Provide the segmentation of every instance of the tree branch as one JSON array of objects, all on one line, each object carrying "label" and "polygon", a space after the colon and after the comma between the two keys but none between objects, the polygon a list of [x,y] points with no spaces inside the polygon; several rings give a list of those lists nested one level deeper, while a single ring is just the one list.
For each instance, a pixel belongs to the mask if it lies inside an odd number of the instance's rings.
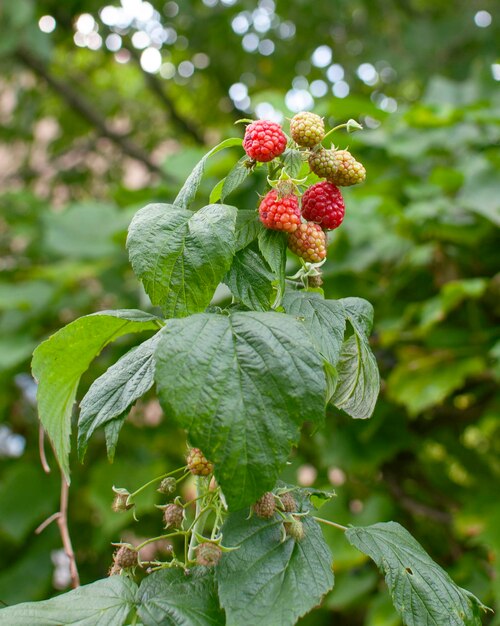
[{"label": "tree branch", "polygon": [[142,163],[152,172],[159,175],[166,180],[172,181],[170,176],[150,160],[146,152],[127,137],[111,129],[106,120],[87,98],[75,90],[72,86],[53,76],[42,62],[25,49],[21,48],[17,52],[17,58],[41,78],[74,110],[96,128],[100,135],[109,139],[119,147],[124,154]]},{"label": "tree branch", "polygon": [[184,133],[192,137],[198,144],[205,144],[203,135],[201,131],[192,121],[185,118],[178,112],[173,101],[166,92],[162,83],[155,74],[152,74],[143,70],[140,64],[140,57],[133,46],[127,46],[127,49],[136,63],[142,74],[147,85],[167,111],[170,120]]}]

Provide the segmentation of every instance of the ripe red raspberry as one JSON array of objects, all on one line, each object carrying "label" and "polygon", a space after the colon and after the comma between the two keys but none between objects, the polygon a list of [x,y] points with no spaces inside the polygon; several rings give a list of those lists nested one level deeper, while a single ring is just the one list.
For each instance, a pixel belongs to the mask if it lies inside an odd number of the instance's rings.
[{"label": "ripe red raspberry", "polygon": [[283,511],[288,512],[297,512],[297,503],[293,495],[289,492],[280,495],[281,505],[283,506],[281,507]]},{"label": "ripe red raspberry", "polygon": [[196,448],[191,448],[187,456],[186,460],[188,469],[192,474],[200,476],[207,476],[212,473],[214,468],[213,463],[207,460],[200,449]]},{"label": "ripe red raspberry", "polygon": [[205,542],[198,545],[196,549],[196,560],[197,564],[208,567],[212,567],[216,565],[219,561],[222,555],[222,550],[219,545],[211,542]]},{"label": "ripe red raspberry", "polygon": [[254,503],[252,507],[253,511],[258,517],[266,519],[272,518],[276,509],[276,504],[274,496],[272,492],[266,492],[259,500]]},{"label": "ripe red raspberry", "polygon": [[265,120],[257,120],[248,125],[245,131],[243,146],[246,153],[252,160],[262,162],[267,162],[272,160],[283,153],[286,146],[287,140],[279,124]]},{"label": "ripe red raspberry", "polygon": [[268,229],[280,230],[291,233],[295,231],[301,222],[300,210],[297,196],[293,192],[282,196],[277,189],[272,189],[263,198],[259,206],[259,215],[262,222]]},{"label": "ripe red raspberry", "polygon": [[175,503],[167,504],[164,510],[164,517],[165,527],[181,528],[184,517],[184,511],[183,507]]},{"label": "ripe red raspberry", "polygon": [[114,567],[122,569],[126,569],[134,567],[138,564],[138,555],[137,551],[128,546],[124,545],[118,549],[114,555],[113,559],[114,563],[113,562]]},{"label": "ripe red raspberry", "polygon": [[335,151],[323,148],[312,152],[308,161],[311,171],[321,178],[329,178],[334,175],[338,166],[335,156]]},{"label": "ripe red raspberry", "polygon": [[326,236],[320,225],[310,222],[301,224],[297,230],[288,236],[288,246],[290,250],[308,262],[317,263],[323,260],[326,256]]},{"label": "ripe red raspberry", "polygon": [[307,189],[302,198],[302,215],[307,220],[320,224],[323,229],[332,230],[340,226],[344,218],[345,210],[344,200],[338,187],[327,181],[323,181],[313,185]]},{"label": "ripe red raspberry", "polygon": [[346,150],[340,150],[335,152],[335,172],[327,177],[330,182],[336,185],[343,186],[349,186],[363,182],[366,178],[366,171],[363,165],[354,158],[351,153]]},{"label": "ripe red raspberry", "polygon": [[293,117],[290,123],[290,130],[293,140],[299,145],[303,147],[313,147],[320,143],[324,138],[325,132],[323,119],[319,116],[310,112],[300,112]]}]

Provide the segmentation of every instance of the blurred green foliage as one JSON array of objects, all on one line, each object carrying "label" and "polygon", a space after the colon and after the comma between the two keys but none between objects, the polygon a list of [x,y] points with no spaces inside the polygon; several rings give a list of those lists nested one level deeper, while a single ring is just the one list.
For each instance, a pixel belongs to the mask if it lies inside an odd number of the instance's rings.
[{"label": "blurred green foliage", "polygon": [[[83,12],[95,16],[103,40],[111,32],[98,19],[103,0],[19,0],[0,7],[0,65],[3,71],[0,95],[0,600],[7,604],[54,595],[54,564],[61,543],[54,524],[37,536],[33,530],[59,506],[57,470],[46,476],[38,463],[38,429],[29,362],[33,348],[52,331],[81,315],[106,308],[149,307],[131,271],[124,247],[126,228],[136,209],[152,200],[171,201],[207,143],[242,132],[232,122],[250,115],[260,102],[290,116],[290,89],[305,90],[315,81],[325,81],[329,93],[316,97],[314,109],[332,124],[354,117],[368,128],[352,136],[336,135],[335,141],[365,163],[369,178],[362,187],[346,190],[347,215],[342,228],[332,234],[324,284],[327,297],[361,296],[375,306],[374,347],[384,383],[374,418],[363,423],[332,411],[325,430],[306,433],[283,478],[288,481],[313,479],[318,488],[336,488],[337,498],[322,509],[323,517],[360,525],[395,518],[408,528],[455,580],[491,606],[500,606],[500,505],[498,501],[500,435],[499,226],[500,220],[500,107],[498,50],[500,24],[494,1],[369,1],[307,2],[155,2],[163,27],[176,29],[177,41],[162,48],[163,60],[175,67],[201,53],[210,63],[189,77],[165,78],[142,70],[131,40],[135,25],[122,28],[123,48],[133,52],[127,63],[117,63],[111,51],[75,46],[75,20]],[[133,488],[181,462],[185,447],[184,434],[163,418],[152,393],[138,405],[122,431],[114,464],[108,465],[102,433],[93,438],[83,467],[73,458],[69,521],[83,582],[104,576],[110,564],[110,542],[158,533],[161,519],[153,505],[161,500],[147,491],[139,506],[140,525],[110,510],[112,485]],[[336,586],[323,605],[300,623],[397,626],[399,622],[373,566],[333,529],[325,530],[333,551]],[[133,344],[134,338],[123,338],[103,353],[83,379],[79,399],[90,383]],[[275,42],[273,55],[245,50],[233,24],[238,15],[247,18],[249,34]],[[208,165],[202,191],[206,197],[227,170],[235,153],[220,153]],[[351,92],[349,98],[332,97],[327,72],[333,63],[342,68]],[[249,179],[228,200],[242,209],[255,207],[258,189]],[[246,84],[251,97],[247,109],[238,111],[229,95],[232,84]],[[323,68],[310,62],[318,46],[330,46],[334,58]],[[54,15],[57,25],[53,34],[42,33],[37,22],[44,15]],[[356,73],[363,62],[373,65],[377,78],[364,83]],[[257,30],[256,9],[266,10],[271,23],[265,32]],[[494,15],[489,27],[475,26],[488,18],[478,12]],[[488,616],[484,623],[500,624],[500,617]]]}]

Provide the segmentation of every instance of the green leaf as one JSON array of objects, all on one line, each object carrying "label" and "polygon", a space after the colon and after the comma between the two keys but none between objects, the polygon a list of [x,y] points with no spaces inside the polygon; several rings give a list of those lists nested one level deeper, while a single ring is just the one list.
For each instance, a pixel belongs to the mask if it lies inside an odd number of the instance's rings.
[{"label": "green leaf", "polygon": [[123,425],[127,416],[128,412],[105,424],[104,427],[105,438],[107,453],[108,460],[111,464],[113,462],[120,432]]},{"label": "green leaf", "polygon": [[220,200],[223,202],[228,195],[243,183],[252,171],[252,170],[244,164],[248,162],[248,158],[246,155],[240,159],[229,172],[228,175],[215,186],[212,191],[209,199],[210,203],[218,202]]},{"label": "green leaf", "polygon": [[24,603],[0,610],[0,622],[12,626],[35,626],[62,625],[95,626],[102,625],[125,626],[127,617],[134,605],[137,586],[131,579],[125,576],[113,576],[81,587],[64,594],[42,602]]},{"label": "green leaf", "polygon": [[337,368],[338,372],[338,382],[331,401],[337,407],[342,409],[352,417],[358,419],[368,419],[372,414],[377,400],[380,387],[380,379],[376,360],[371,350],[368,339],[373,321],[373,308],[370,303],[359,298],[346,298],[339,301],[344,307],[347,318],[355,333],[345,341],[342,348]]},{"label": "green leaf", "polygon": [[395,401],[405,406],[411,415],[415,415],[429,408],[440,404],[453,392],[463,386],[468,377],[480,375],[487,367],[485,361],[480,357],[474,357],[457,359],[453,352],[448,351],[426,354],[415,354],[411,349],[408,353],[409,361],[401,360],[388,377],[387,388],[389,397]]},{"label": "green leaf", "polygon": [[283,306],[287,313],[303,319],[312,341],[318,350],[332,366],[336,367],[339,358],[344,336],[346,323],[344,307],[341,301],[324,299],[319,293],[300,291],[289,291],[284,295]]},{"label": "green leaf", "polygon": [[445,571],[431,559],[421,546],[402,526],[393,522],[387,522],[365,527],[351,527],[344,533],[351,544],[372,559],[383,572],[395,607],[402,616],[404,623],[408,626],[424,626],[428,624],[459,626],[481,626],[480,609],[488,610],[473,594],[457,586]]},{"label": "green leaf", "polygon": [[120,310],[116,311],[105,311],[79,318],[62,329],[38,346],[33,355],[32,366],[33,375],[39,384],[37,393],[39,418],[52,443],[61,468],[68,480],[69,468],[68,458],[70,450],[71,416],[80,377],[87,369],[92,361],[108,343],[127,333],[158,329],[160,322],[159,318],[138,310]]},{"label": "green leaf", "polygon": [[258,242],[261,253],[276,277],[278,284],[278,295],[276,304],[279,304],[285,291],[286,263],[287,240],[284,233],[264,228],[258,233]]},{"label": "green leaf", "polygon": [[145,626],[219,626],[224,623],[224,615],[219,605],[213,574],[201,568],[196,567],[191,569],[187,576],[181,569],[169,569],[156,572],[144,579],[139,588],[138,597],[139,602],[138,615]]},{"label": "green leaf", "polygon": [[200,314],[184,319],[171,320],[162,331],[157,353],[156,379],[160,400],[166,413],[187,429],[190,442],[201,449],[215,464],[215,474],[232,509],[240,508],[254,501],[266,490],[273,486],[293,444],[297,444],[300,426],[306,419],[318,423],[324,418],[325,380],[322,369],[322,362],[301,323],[288,315],[272,312],[238,312],[230,315]]},{"label": "green leaf", "polygon": [[296,149],[287,148],[282,156],[282,160],[284,164],[284,168],[287,174],[292,178],[297,178],[300,172],[302,165],[302,152]]},{"label": "green leaf", "polygon": [[273,290],[272,283],[275,277],[270,271],[262,256],[248,247],[236,253],[229,271],[224,279],[225,284],[230,288],[232,295],[250,309],[263,311],[269,310],[271,305],[270,301]]},{"label": "green leaf", "polygon": [[[89,439],[98,427],[108,424],[116,418],[121,417],[120,429],[124,419],[134,402],[150,389],[154,381],[154,361],[153,357],[159,338],[158,333],[146,341],[129,351],[92,384],[80,405],[80,414],[78,426],[78,444],[79,456],[83,459]],[[113,442],[115,430],[110,428],[108,435]]]},{"label": "green leaf", "polygon": [[282,542],[282,520],[276,517],[266,521],[253,516],[250,520],[246,510],[229,516],[223,528],[224,546],[240,546],[237,550],[224,554],[216,570],[221,604],[226,611],[227,626],[239,626],[243,624],[258,624],[262,626],[292,626],[299,618],[321,602],[322,598],[333,586],[332,557],[317,523],[310,516],[301,518],[305,531],[304,538],[300,543],[289,537]]},{"label": "green leaf", "polygon": [[263,226],[258,217],[258,212],[253,209],[245,210],[238,210],[235,229],[236,235],[236,242],[235,249],[238,251],[246,247],[255,240],[263,228]]},{"label": "green leaf", "polygon": [[207,159],[221,150],[230,147],[242,145],[242,138],[230,138],[223,141],[208,152],[197,164],[185,182],[178,194],[173,204],[182,208],[187,209],[194,199],[202,179],[205,169]]},{"label": "green leaf", "polygon": [[167,317],[181,317],[204,310],[209,303],[217,286],[230,266],[234,251],[236,208],[226,205],[217,204],[205,206],[196,213],[172,205],[162,204],[149,204],[136,214],[130,226],[127,244],[131,264],[154,305],[162,306]]}]

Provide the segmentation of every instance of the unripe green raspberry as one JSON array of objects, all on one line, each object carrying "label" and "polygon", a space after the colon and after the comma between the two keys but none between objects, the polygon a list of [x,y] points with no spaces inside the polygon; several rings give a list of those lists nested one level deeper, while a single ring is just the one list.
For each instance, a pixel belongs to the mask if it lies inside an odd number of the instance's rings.
[{"label": "unripe green raspberry", "polygon": [[138,552],[129,546],[123,545],[118,549],[114,555],[113,560],[114,560],[113,567],[122,569],[126,569],[134,567],[138,564]]},{"label": "unripe green raspberry", "polygon": [[293,539],[298,542],[302,541],[305,535],[304,525],[298,518],[294,517],[292,521],[284,523],[284,526],[286,534]]},{"label": "unripe green raspberry", "polygon": [[335,174],[338,164],[335,155],[335,151],[322,148],[321,149],[313,152],[311,154],[308,161],[311,171],[321,178],[329,178]]},{"label": "unripe green raspberry", "polygon": [[202,476],[207,476],[212,473],[214,468],[213,463],[209,462],[200,449],[196,448],[191,448],[187,456],[186,460],[188,468],[191,473],[195,475]]},{"label": "unripe green raspberry", "polygon": [[293,496],[290,492],[286,492],[280,496],[281,503],[283,511],[288,512],[297,512],[297,502]]},{"label": "unripe green raspberry", "polygon": [[219,545],[211,542],[205,542],[198,545],[196,549],[196,560],[197,564],[208,567],[212,567],[216,565],[219,561],[222,555],[222,550]]},{"label": "unripe green raspberry", "polygon": [[125,489],[117,489],[113,488],[115,495],[111,507],[114,512],[124,512],[133,508],[134,504],[132,503],[127,503],[130,493]]},{"label": "unripe green raspberry", "polygon": [[313,147],[320,143],[324,139],[325,132],[323,119],[319,116],[310,112],[300,112],[293,117],[290,124],[290,132],[293,139],[297,144],[303,147]]},{"label": "unripe green raspberry", "polygon": [[363,165],[356,160],[348,150],[339,150],[335,152],[335,169],[333,174],[327,176],[328,181],[338,186],[350,186],[364,182],[366,178],[366,171]]},{"label": "unripe green raspberry", "polygon": [[171,477],[165,477],[161,482],[157,490],[160,493],[167,495],[171,495],[175,493],[177,486],[177,482],[175,478]]},{"label": "unripe green raspberry", "polygon": [[177,528],[181,528],[184,517],[184,511],[183,507],[175,503],[167,504],[164,510],[164,520],[166,528],[170,527]]},{"label": "unripe green raspberry", "polygon": [[266,492],[259,500],[254,503],[252,507],[253,511],[258,517],[266,519],[272,518],[276,509],[276,504],[274,496],[272,492]]}]

